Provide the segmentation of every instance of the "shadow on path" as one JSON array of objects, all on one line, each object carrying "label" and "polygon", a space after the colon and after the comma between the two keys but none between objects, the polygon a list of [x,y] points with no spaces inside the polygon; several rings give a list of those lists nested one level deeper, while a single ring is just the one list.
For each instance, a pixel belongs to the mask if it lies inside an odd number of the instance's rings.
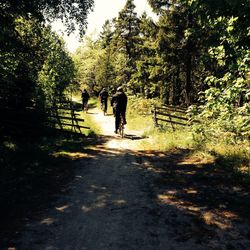
[{"label": "shadow on path", "polygon": [[126,134],[123,136],[127,139],[136,140],[140,140],[148,138],[147,136],[141,136],[133,134]]},{"label": "shadow on path", "polygon": [[[57,149],[57,157],[63,157],[67,159],[60,168],[53,165],[50,157],[50,163],[43,173],[30,183],[34,175],[25,182],[29,187],[19,185],[16,189],[14,181],[12,184],[15,189],[11,191],[11,201],[1,213],[5,226],[1,223],[1,232],[6,232],[6,223],[14,221],[14,226],[9,227],[6,234],[2,233],[3,247],[17,245],[19,249],[51,249],[126,250],[146,249],[151,250],[182,249],[247,249],[250,243],[249,238],[250,233],[249,224],[249,190],[245,187],[239,186],[233,183],[231,178],[223,170],[215,168],[213,164],[204,163],[201,159],[189,158],[190,150],[176,149],[170,152],[150,151],[138,151],[119,149],[107,147],[105,143],[111,138],[103,136],[95,140],[89,139],[88,143],[84,145],[63,141],[57,145],[64,153]],[[22,225],[26,223],[26,230],[21,235]],[[92,147],[85,146],[92,143]],[[20,222],[15,224],[15,220]]]}]

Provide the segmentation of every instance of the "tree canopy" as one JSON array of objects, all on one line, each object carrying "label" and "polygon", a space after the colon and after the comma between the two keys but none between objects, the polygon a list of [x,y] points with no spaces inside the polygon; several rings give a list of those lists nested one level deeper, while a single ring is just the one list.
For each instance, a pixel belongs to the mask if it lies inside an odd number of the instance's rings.
[{"label": "tree canopy", "polygon": [[74,81],[74,66],[71,58],[66,50],[64,43],[51,29],[48,25],[50,21],[57,19],[61,19],[66,26],[69,33],[75,30],[77,24],[81,35],[83,35],[87,24],[87,16],[93,5],[94,0],[56,0],[51,1],[46,0],[38,1],[34,0],[28,1],[20,1],[4,0],[0,2],[0,57],[1,61],[0,68],[0,100],[1,106],[15,106],[24,107],[28,105],[47,105],[51,96],[60,95],[66,87]]},{"label": "tree canopy", "polygon": [[[95,79],[95,87],[108,86],[112,89],[117,86],[124,85],[130,93],[151,97],[158,97],[166,104],[189,106],[198,105],[203,121],[207,120],[226,130],[236,131],[238,126],[242,128],[239,133],[244,133],[244,127],[249,125],[249,26],[250,1],[239,0],[235,1],[225,0],[214,1],[186,0],[148,0],[149,4],[158,15],[158,20],[154,21],[144,13],[141,17],[136,14],[133,0],[128,0],[116,19],[108,20],[98,40],[92,42],[101,45],[96,60],[96,64],[92,65],[92,79]],[[110,73],[109,79],[100,77],[106,75]],[[89,81],[84,81],[87,86]]]}]

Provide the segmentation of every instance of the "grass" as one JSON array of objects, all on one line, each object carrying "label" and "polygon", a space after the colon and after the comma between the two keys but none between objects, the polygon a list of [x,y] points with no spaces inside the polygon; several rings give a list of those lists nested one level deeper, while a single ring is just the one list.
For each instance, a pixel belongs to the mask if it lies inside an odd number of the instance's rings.
[{"label": "grass", "polygon": [[[72,99],[74,105],[75,113],[77,116],[77,118],[84,119],[84,121],[78,121],[78,125],[81,126],[87,127],[90,129],[85,128],[81,128],[81,133],[86,136],[94,136],[100,133],[100,127],[95,122],[90,113],[83,112],[82,109],[81,96],[79,95],[74,95]],[[98,103],[98,102],[97,98],[91,98],[88,103],[90,108],[94,108],[97,107]],[[70,126],[63,126],[63,129],[67,131],[72,131],[72,127]],[[71,117],[71,114],[69,113],[63,113],[60,115],[67,117]],[[76,128],[76,132],[79,132],[78,128],[77,130]],[[64,120],[67,122],[69,122],[69,120]],[[63,118],[62,121],[64,121]]]},{"label": "grass", "polygon": [[147,143],[143,142],[143,148],[146,149],[167,151],[176,148],[182,148],[189,149],[190,153],[189,158],[198,159],[204,163],[213,164],[218,167],[226,169],[231,173],[242,183],[250,183],[250,143],[246,141],[233,144],[228,143],[222,139],[213,144],[212,137],[202,141],[197,140],[197,136],[193,136],[194,134],[191,127],[180,127],[175,131],[169,126],[154,128],[151,112],[150,112],[152,103],[148,102],[148,106],[144,101],[132,99],[128,100],[131,103],[127,113],[128,128],[134,130],[139,130],[144,131],[144,136],[148,136],[150,139]]},{"label": "grass", "polygon": [[[92,135],[96,135],[100,134],[101,129],[99,125],[95,122],[90,113],[85,113],[87,112],[80,111],[79,113],[81,118],[85,120],[83,124],[85,126],[90,127],[90,129],[85,131],[85,134],[88,136]],[[96,98],[91,98],[89,101],[89,108],[96,108],[98,105],[98,99]]]},{"label": "grass", "polygon": [[151,138],[148,142],[143,142],[143,149],[160,150],[167,150],[178,147],[179,148],[190,148],[193,146],[192,133],[189,129],[183,128],[180,130],[173,131],[172,127],[168,125],[164,126],[155,127],[153,121],[151,112],[152,106],[154,102],[144,99],[140,99],[130,98],[129,101],[128,111],[127,112],[128,128],[132,130],[136,130],[143,131],[143,136]]}]

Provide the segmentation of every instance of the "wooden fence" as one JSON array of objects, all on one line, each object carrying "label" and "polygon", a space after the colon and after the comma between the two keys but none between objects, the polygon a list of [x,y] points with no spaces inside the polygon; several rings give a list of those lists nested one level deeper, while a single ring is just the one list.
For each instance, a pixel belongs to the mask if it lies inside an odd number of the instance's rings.
[{"label": "wooden fence", "polygon": [[154,106],[152,111],[154,124],[157,126],[169,123],[171,126],[173,130],[175,130],[177,126],[188,126],[192,124],[192,123],[196,123],[199,121],[195,120],[191,120],[191,117],[188,116],[186,108],[175,106],[165,105],[160,107]]},{"label": "wooden fence", "polygon": [[82,134],[82,129],[90,129],[89,127],[81,125],[84,121],[84,119],[79,118],[80,114],[76,112],[81,110],[81,106],[76,107],[77,104],[72,103],[74,102],[68,101],[63,101],[65,102],[61,102],[58,106],[54,107],[51,108],[47,110],[48,114],[49,121],[49,125],[57,129],[59,129],[64,130],[69,128],[71,131],[77,133]]},{"label": "wooden fence", "polygon": [[64,130],[68,130],[72,132],[82,134],[82,129],[91,129],[88,127],[83,125],[84,120],[79,117],[82,110],[80,104],[75,104],[70,101],[64,101],[56,106],[48,109],[44,112],[43,110],[36,109],[33,107],[27,107],[21,110],[16,107],[14,108],[0,108],[1,118],[0,126],[0,130],[4,130],[19,134],[23,132],[23,131],[34,134],[41,133],[48,127],[52,127],[56,129]]}]

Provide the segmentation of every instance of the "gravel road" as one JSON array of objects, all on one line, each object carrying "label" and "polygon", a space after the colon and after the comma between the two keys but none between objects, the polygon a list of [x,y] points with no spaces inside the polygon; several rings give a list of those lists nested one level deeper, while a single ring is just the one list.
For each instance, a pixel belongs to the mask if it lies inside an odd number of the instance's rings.
[{"label": "gravel road", "polygon": [[[65,194],[60,194],[50,209],[37,220],[31,222],[26,226],[18,245],[17,250],[130,250],[161,250],[188,249],[192,250],[207,249],[247,249],[249,245],[249,222],[242,222],[238,225],[232,217],[230,223],[225,219],[220,223],[205,223],[200,217],[209,211],[206,204],[201,205],[185,204],[180,202],[174,202],[172,198],[178,188],[168,187],[168,195],[157,184],[162,177],[163,168],[154,167],[159,158],[159,166],[163,164],[176,164],[174,156],[161,161],[161,152],[142,152],[140,147],[145,139],[141,138],[138,131],[125,131],[131,136],[122,139],[113,133],[114,120],[113,116],[104,116],[96,110],[91,114],[102,127],[102,136],[107,138],[105,143],[89,148],[86,152],[86,156],[77,161],[78,165],[74,180],[70,183]],[[141,140],[132,140],[137,137]]]}]

